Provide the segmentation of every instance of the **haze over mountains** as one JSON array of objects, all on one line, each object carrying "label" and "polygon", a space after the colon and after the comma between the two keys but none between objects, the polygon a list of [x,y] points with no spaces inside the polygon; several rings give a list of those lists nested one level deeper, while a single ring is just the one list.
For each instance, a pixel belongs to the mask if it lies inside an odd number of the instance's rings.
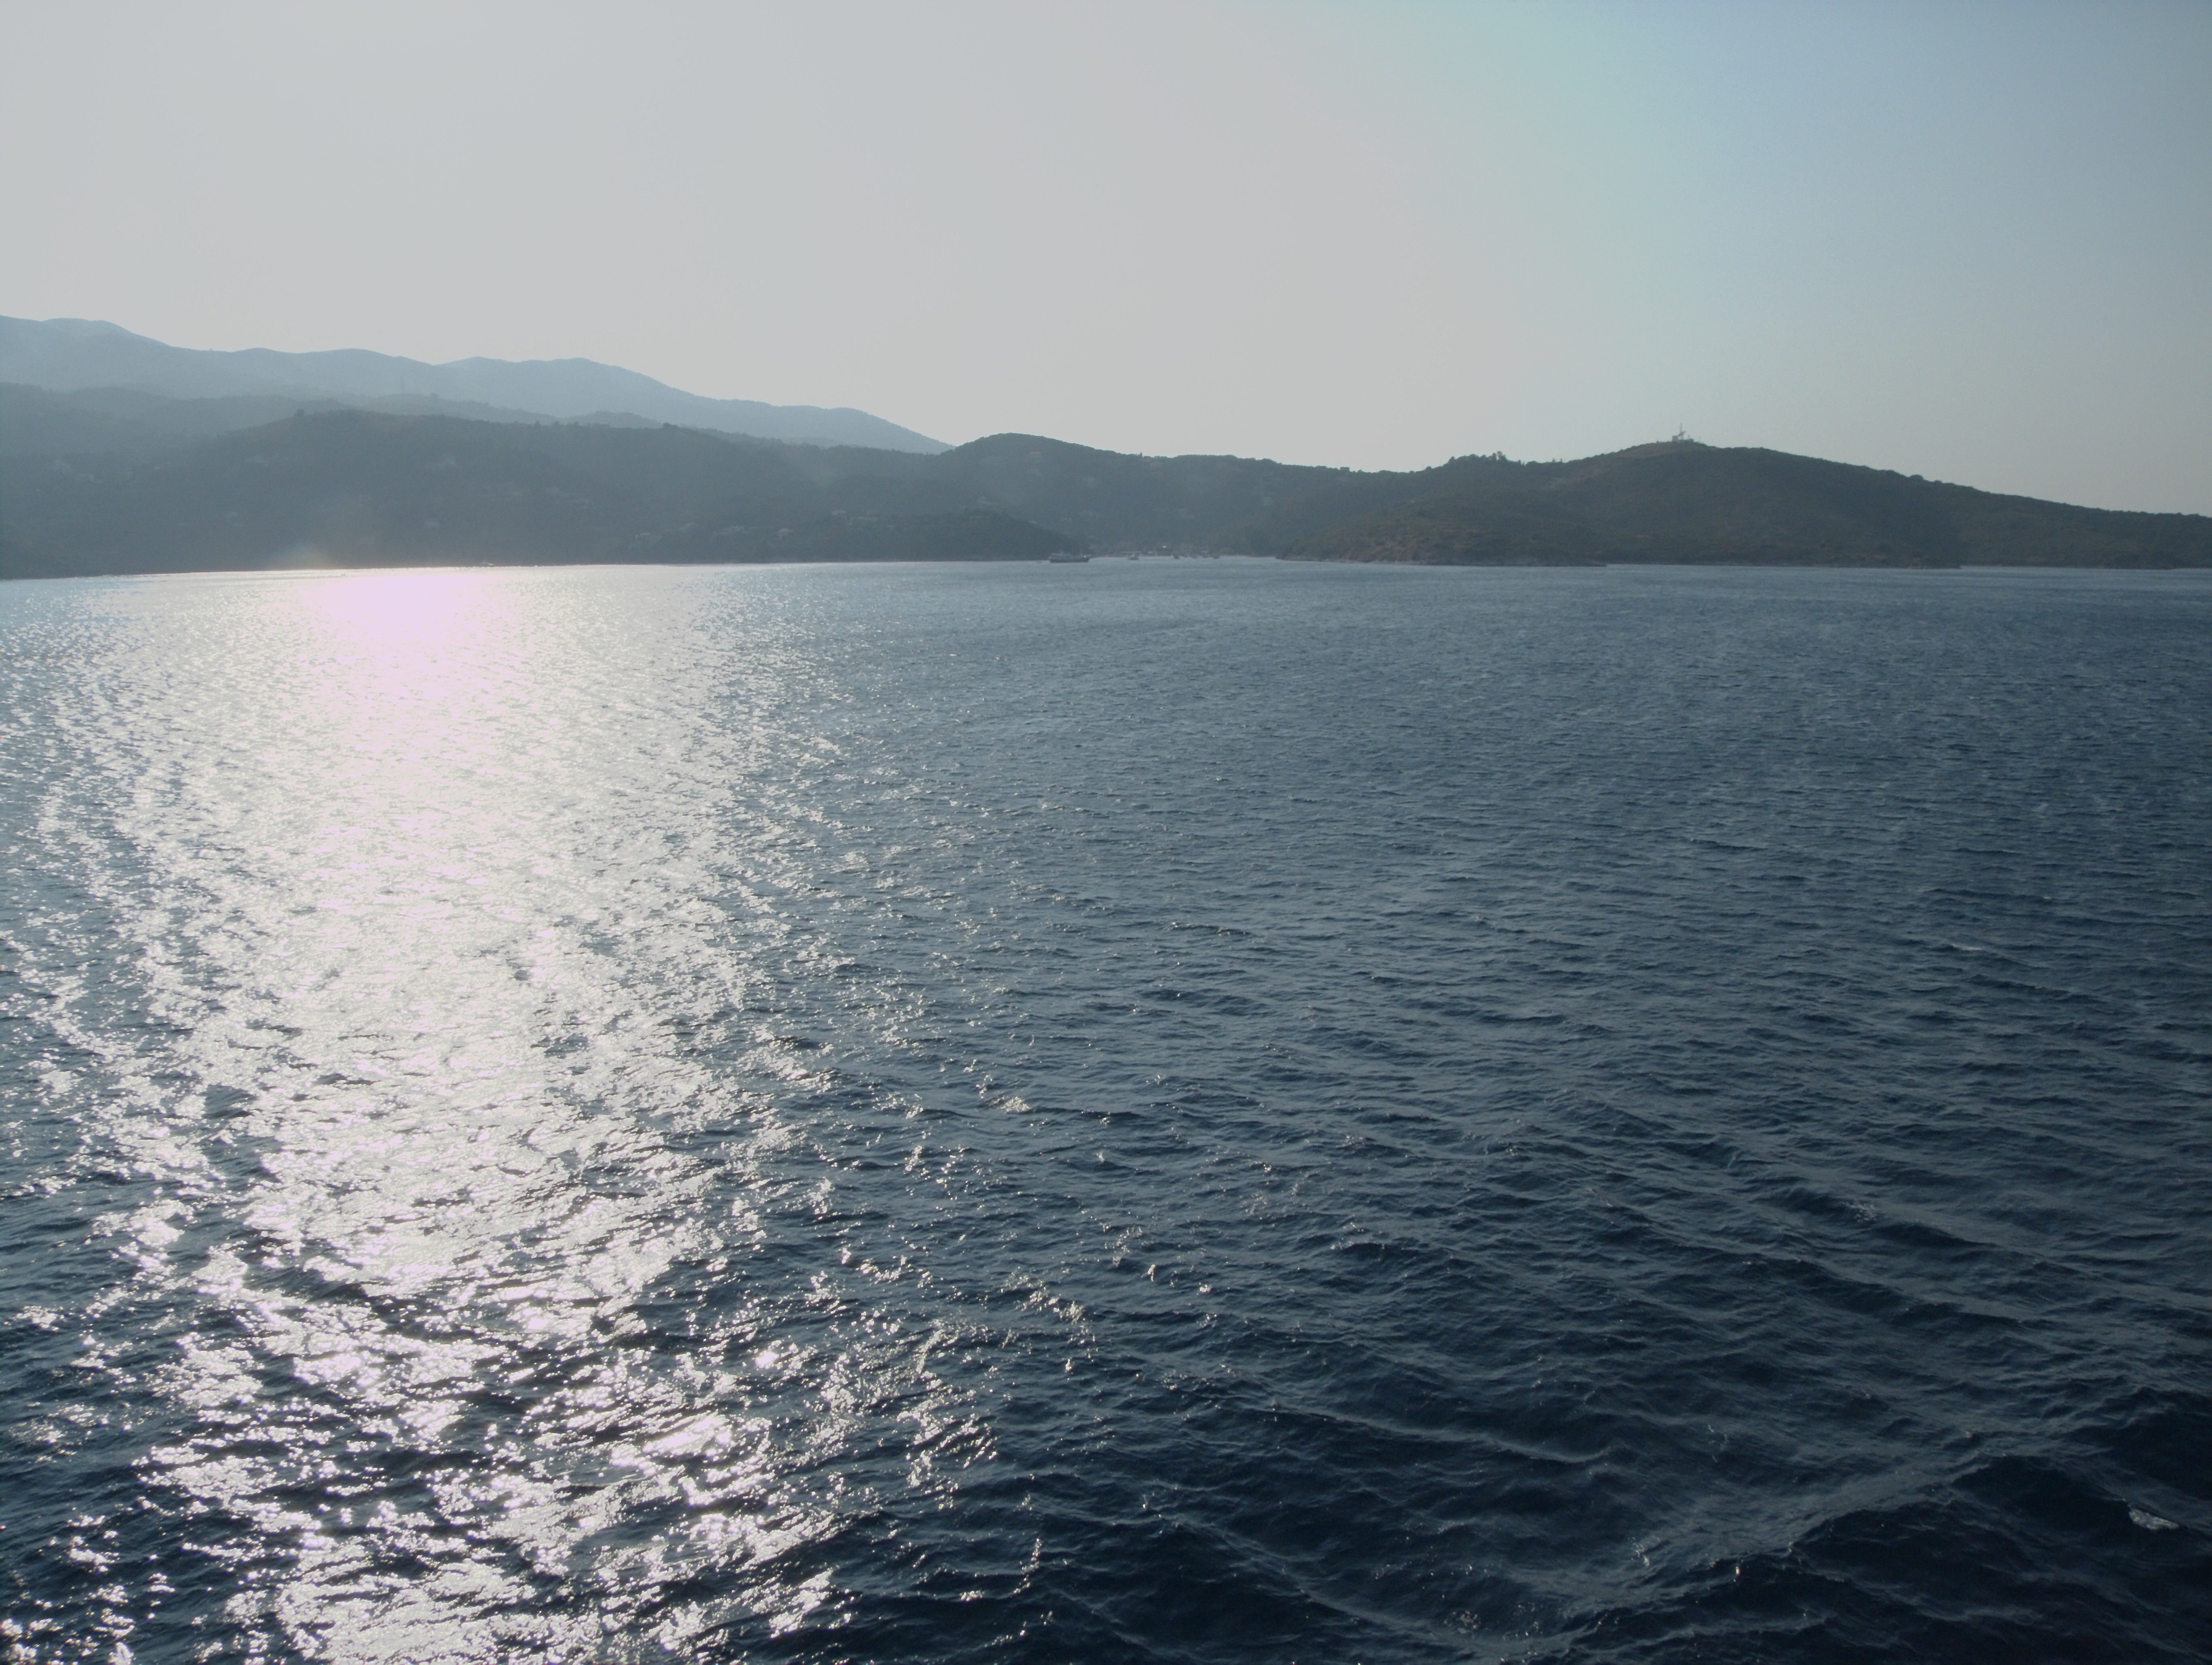
[{"label": "haze over mountains", "polygon": [[[227,352],[177,348],[102,321],[0,318],[0,380],[64,395],[124,390],[185,402],[258,400],[291,406],[324,401],[410,414],[439,414],[496,421],[578,420],[661,422],[768,439],[928,452],[945,449],[942,443],[858,410],[711,399],[675,389],[637,372],[581,359],[519,362],[476,358],[437,366],[362,349],[294,354],[260,349]],[[240,427],[291,411],[234,403],[229,410],[199,413],[210,426],[234,414]]]},{"label": "haze over mountains", "polygon": [[[861,413],[707,400],[587,360],[429,366],[371,354],[187,354],[106,325],[0,324],[0,576],[30,577],[332,565],[1037,559],[1059,552],[1167,549],[1429,564],[1760,563],[1792,565],[2212,566],[2212,518],[2084,509],[1771,451],[1670,441],[1577,462],[1515,463],[1498,456],[1464,457],[1425,470],[1365,473],[1226,457],[1141,457],[1009,433],[949,449]],[[770,420],[816,431],[762,435],[732,425]],[[867,444],[831,443],[832,420],[873,438]]]}]

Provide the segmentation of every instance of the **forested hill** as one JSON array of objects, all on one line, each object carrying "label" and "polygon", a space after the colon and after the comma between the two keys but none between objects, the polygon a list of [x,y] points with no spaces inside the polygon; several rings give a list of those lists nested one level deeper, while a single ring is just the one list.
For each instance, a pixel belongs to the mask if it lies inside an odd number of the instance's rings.
[{"label": "forested hill", "polygon": [[301,412],[252,428],[195,438],[189,413],[150,433],[143,410],[119,427],[78,408],[60,415],[33,390],[0,387],[0,574],[21,577],[323,565],[1038,558],[1063,550],[1201,549],[1324,560],[1467,564],[1575,564],[1627,561],[1887,565],[2212,566],[2212,518],[2084,510],[1770,451],[1668,443],[1571,463],[1527,463],[1475,457],[1411,473],[1363,473],[1230,457],[1126,456],[1020,434],[997,436],[934,454],[767,441],[674,427],[482,421],[345,409]]},{"label": "forested hill", "polygon": [[1297,512],[1264,517],[1253,526],[1255,540],[1300,558],[1445,564],[1701,563],[1891,566],[2200,566],[2212,565],[2212,517],[2086,509],[1756,448],[1723,448],[1677,440],[1569,463],[1516,464],[1501,458],[1465,458],[1415,475],[1353,476],[1297,506]]}]

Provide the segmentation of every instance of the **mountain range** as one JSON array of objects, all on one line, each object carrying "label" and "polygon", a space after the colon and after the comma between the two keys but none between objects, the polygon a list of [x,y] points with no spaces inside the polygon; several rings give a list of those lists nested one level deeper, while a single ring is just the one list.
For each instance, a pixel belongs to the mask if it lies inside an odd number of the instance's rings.
[{"label": "mountain range", "polygon": [[[263,349],[212,351],[175,348],[98,320],[0,318],[0,381],[80,397],[68,402],[114,419],[195,422],[209,432],[271,420],[304,404],[334,403],[413,415],[442,415],[507,422],[564,420],[678,425],[766,439],[927,452],[945,450],[944,444],[859,410],[712,399],[678,390],[635,372],[580,359],[519,362],[477,358],[437,365],[359,349],[296,354]],[[198,407],[164,415],[149,405],[118,405],[116,392],[134,392]]]},{"label": "mountain range", "polygon": [[[407,366],[372,354],[183,354],[241,380],[49,386],[20,380],[177,370],[174,350],[104,325],[81,337],[117,358],[13,353],[9,342],[65,341],[74,325],[1,334],[0,395],[0,576],[28,577],[331,565],[1027,559],[1073,551],[1206,550],[1318,560],[1461,564],[1729,563],[1893,566],[2212,566],[2212,518],[2084,509],[1765,450],[1670,441],[1569,463],[1469,456],[1425,470],[1364,472],[1236,457],[1132,456],[1012,433],[947,449],[898,428],[902,443],[842,444],[653,418],[635,408],[538,412],[458,397],[471,388],[504,400],[572,385],[571,409],[631,373],[589,364],[414,366],[461,372],[435,392],[284,393],[250,381],[264,366],[328,360]],[[730,421],[733,409],[878,420],[850,413],[697,399]],[[638,376],[630,382],[680,402],[695,398]],[[382,368],[350,385],[386,388]]]}]

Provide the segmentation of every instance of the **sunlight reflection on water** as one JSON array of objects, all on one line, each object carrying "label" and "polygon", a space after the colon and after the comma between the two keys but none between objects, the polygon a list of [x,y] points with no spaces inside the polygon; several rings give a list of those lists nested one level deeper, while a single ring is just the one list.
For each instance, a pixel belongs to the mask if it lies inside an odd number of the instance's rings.
[{"label": "sunlight reflection on water", "polygon": [[[162,1479],[295,1553],[278,1580],[245,1579],[230,1617],[243,1625],[266,1602],[295,1643],[332,1660],[489,1656],[515,1643],[584,1644],[626,1623],[630,1600],[709,1565],[725,1574],[716,1595],[659,1612],[650,1635],[672,1650],[734,1605],[793,1624],[827,1594],[826,1571],[791,1584],[743,1574],[830,1530],[836,1505],[794,1471],[793,1429],[731,1410],[779,1377],[872,1373],[867,1356],[811,1360],[774,1349],[775,1315],[744,1302],[686,1348],[640,1345],[639,1300],[676,1265],[726,1264],[758,1239],[758,1222],[726,1170],[780,1136],[768,1110],[666,1042],[673,1026],[744,1006],[750,972],[706,864],[724,858],[696,771],[721,772],[748,744],[702,714],[696,679],[596,681],[590,597],[518,609],[522,574],[362,574],[266,584],[240,622],[227,608],[152,687],[119,677],[112,695],[162,743],[108,761],[140,777],[118,830],[149,860],[147,889],[127,915],[184,1063],[207,1081],[203,1105],[164,1105],[167,1134],[204,1108],[216,1131],[142,1150],[174,1184],[133,1221],[145,1276],[189,1278],[196,1311],[158,1390],[197,1420],[154,1456]],[[546,1585],[584,1580],[599,1595],[586,1609],[528,1620]],[[832,1394],[796,1437],[800,1456],[845,1438]],[[711,1164],[682,1135],[732,1117],[754,1123]],[[740,674],[771,704],[781,666],[756,643]],[[204,1221],[212,1241],[180,1256]]]}]

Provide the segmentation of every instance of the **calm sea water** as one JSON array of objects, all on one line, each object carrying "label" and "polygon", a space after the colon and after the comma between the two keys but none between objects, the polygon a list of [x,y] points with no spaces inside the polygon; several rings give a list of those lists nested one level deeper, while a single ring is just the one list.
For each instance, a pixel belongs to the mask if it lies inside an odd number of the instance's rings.
[{"label": "calm sea water", "polygon": [[2197,1661],[2212,1649],[2212,580],[2202,575],[1398,571],[1229,561],[1008,567],[507,571],[110,581],[0,586],[0,1270],[5,1275],[0,1534],[9,1643],[16,1660]]}]

